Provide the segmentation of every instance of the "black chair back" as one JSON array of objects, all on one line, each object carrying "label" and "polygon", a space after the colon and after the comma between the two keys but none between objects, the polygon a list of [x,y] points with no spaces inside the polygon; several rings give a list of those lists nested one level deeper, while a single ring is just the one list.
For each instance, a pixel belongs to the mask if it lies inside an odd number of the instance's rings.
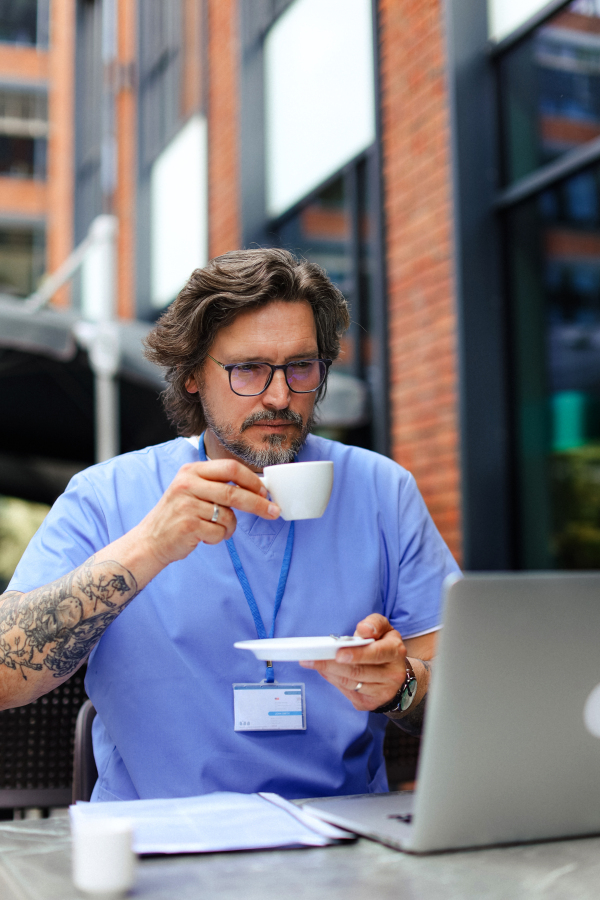
[{"label": "black chair back", "polygon": [[414,781],[416,776],[421,738],[412,736],[401,730],[391,721],[387,723],[384,745],[384,754],[390,790],[398,790]]},{"label": "black chair back", "polygon": [[40,807],[44,808],[66,806],[71,802],[75,727],[78,714],[86,698],[84,685],[85,665],[67,681],[31,704],[0,712],[0,809]]},{"label": "black chair back", "polygon": [[92,745],[92,724],[97,712],[88,698],[79,711],[76,724],[73,766],[73,785],[72,802],[76,804],[77,800],[89,801],[98,775]]}]

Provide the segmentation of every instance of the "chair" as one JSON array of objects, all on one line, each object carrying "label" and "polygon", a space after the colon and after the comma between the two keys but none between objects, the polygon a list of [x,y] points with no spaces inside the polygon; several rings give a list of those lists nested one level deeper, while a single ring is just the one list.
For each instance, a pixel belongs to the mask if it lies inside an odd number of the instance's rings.
[{"label": "chair", "polygon": [[390,790],[400,790],[402,786],[415,781],[421,738],[412,736],[404,732],[391,721],[387,725],[384,743],[384,753]]},{"label": "chair", "polygon": [[[72,802],[79,800],[89,800],[98,776],[92,746],[91,729],[96,712],[89,698],[80,709],[76,724],[74,757]],[[390,790],[396,790],[415,780],[421,738],[406,734],[392,722],[388,722],[384,744],[384,753]]]},{"label": "chair", "polygon": [[30,704],[0,712],[0,810],[55,807],[66,806],[71,802],[75,727],[78,714],[86,698],[84,683],[85,667],[82,667],[66,682]]},{"label": "chair", "polygon": [[[80,708],[76,723],[73,760],[73,776],[72,803],[80,800],[89,801],[98,775],[93,752],[91,730],[96,711],[88,698]],[[396,790],[415,780],[421,738],[406,734],[392,722],[388,722],[384,744],[384,753],[390,790]]]},{"label": "chair", "polygon": [[73,772],[72,803],[76,803],[78,800],[89,801],[98,775],[92,745],[92,724],[97,712],[88,698],[79,711],[76,723],[73,762]]}]

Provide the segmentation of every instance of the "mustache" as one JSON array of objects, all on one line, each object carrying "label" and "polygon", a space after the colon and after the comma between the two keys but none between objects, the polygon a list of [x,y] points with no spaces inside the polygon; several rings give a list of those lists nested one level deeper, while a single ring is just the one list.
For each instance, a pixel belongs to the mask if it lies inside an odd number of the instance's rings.
[{"label": "mustache", "polygon": [[273,410],[257,411],[251,414],[245,419],[240,428],[240,433],[242,433],[250,427],[260,422],[264,423],[278,421],[276,422],[286,421],[300,428],[304,427],[304,422],[300,414],[289,409],[283,409],[278,411]]}]

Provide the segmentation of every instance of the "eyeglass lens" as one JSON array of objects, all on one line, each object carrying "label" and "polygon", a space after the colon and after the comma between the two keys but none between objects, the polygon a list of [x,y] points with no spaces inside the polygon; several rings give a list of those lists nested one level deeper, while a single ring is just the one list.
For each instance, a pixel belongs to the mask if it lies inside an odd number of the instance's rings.
[{"label": "eyeglass lens", "polygon": [[[287,365],[286,373],[286,381],[292,391],[301,393],[314,391],[319,388],[325,377],[327,368],[324,362],[320,360],[307,360]],[[271,375],[271,367],[265,364],[253,363],[235,365],[231,371],[231,388],[240,395],[252,395],[260,393],[264,390]]]}]

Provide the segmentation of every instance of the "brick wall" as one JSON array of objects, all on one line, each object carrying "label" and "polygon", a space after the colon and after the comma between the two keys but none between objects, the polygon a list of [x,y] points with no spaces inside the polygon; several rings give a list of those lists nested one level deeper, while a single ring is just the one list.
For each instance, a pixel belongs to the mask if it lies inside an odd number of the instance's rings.
[{"label": "brick wall", "polygon": [[115,94],[115,111],[117,146],[117,181],[113,201],[113,210],[119,221],[119,228],[117,240],[117,313],[120,318],[130,319],[135,317],[135,250],[137,158],[136,97],[134,72],[137,48],[137,0],[129,0],[117,6],[118,64],[118,87]]},{"label": "brick wall", "polygon": [[209,55],[208,90],[209,158],[209,258],[240,247],[241,236],[239,200],[238,127],[239,65],[240,53],[237,34],[238,8],[237,0],[208,0]]},{"label": "brick wall", "polygon": [[[49,273],[55,271],[67,258],[73,247],[74,157],[74,52],[75,30],[75,0],[63,0],[63,3],[51,3],[48,98],[49,102],[49,127],[47,182],[47,265]],[[60,306],[69,305],[70,289],[68,284],[54,295],[53,304]]]},{"label": "brick wall", "polygon": [[453,287],[452,232],[449,131],[442,10],[442,0],[379,0],[385,211],[386,215],[391,383],[392,446],[394,458],[413,473],[436,524],[455,555],[460,558],[460,500],[456,354],[456,322]]}]

